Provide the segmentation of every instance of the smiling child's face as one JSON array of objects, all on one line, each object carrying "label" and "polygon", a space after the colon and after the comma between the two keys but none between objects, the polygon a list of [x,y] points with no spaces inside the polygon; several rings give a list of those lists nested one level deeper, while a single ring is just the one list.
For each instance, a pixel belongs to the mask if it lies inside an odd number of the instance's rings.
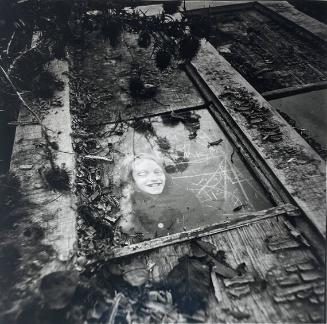
[{"label": "smiling child's face", "polygon": [[134,163],[132,173],[135,183],[140,190],[150,194],[156,195],[157,194],[161,194],[164,188],[165,184],[165,175],[162,168],[155,161],[148,159],[136,159]]}]

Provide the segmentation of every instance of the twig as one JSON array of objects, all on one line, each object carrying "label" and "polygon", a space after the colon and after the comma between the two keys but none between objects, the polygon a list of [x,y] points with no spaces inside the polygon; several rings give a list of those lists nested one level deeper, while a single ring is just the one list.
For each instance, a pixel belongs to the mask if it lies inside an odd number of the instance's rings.
[{"label": "twig", "polygon": [[233,162],[234,164],[233,157],[235,153],[235,150],[234,147],[230,158],[232,164]]},{"label": "twig", "polygon": [[9,50],[12,42],[14,38],[15,34],[16,31],[14,31],[8,43],[6,51],[6,54],[9,55]]},{"label": "twig", "polygon": [[18,91],[15,85],[14,85],[6,71],[5,71],[1,65],[0,64],[0,69],[8,81],[12,88],[15,92],[23,105],[36,119],[41,126],[44,131],[45,129],[45,127],[42,122],[39,116],[32,110]]},{"label": "twig", "polygon": [[[158,40],[158,38],[155,32],[154,33],[151,29],[147,28],[147,31],[156,39],[154,40]],[[149,18],[146,16],[146,14],[148,10],[144,13],[141,9],[138,9],[143,15],[145,18]]]},{"label": "twig", "polygon": [[223,300],[219,285],[216,273],[213,271],[211,271],[211,279],[214,289],[216,299],[218,303],[219,303]]},{"label": "twig", "polygon": [[31,108],[29,106],[26,102],[22,96],[18,91],[16,87],[13,83],[6,71],[5,71],[1,65],[0,64],[0,69],[9,83],[19,99],[23,105],[35,118],[41,127],[41,132],[44,137],[45,141],[46,141],[45,152],[49,160],[52,169],[55,170],[56,166],[54,161],[52,152],[50,148],[50,140],[47,131],[48,128],[44,125],[42,121],[36,112]]},{"label": "twig", "polygon": [[112,310],[108,321],[107,324],[114,324],[115,319],[118,309],[120,301],[123,296],[123,294],[122,293],[118,293],[115,297],[115,298],[113,302]]},{"label": "twig", "polygon": [[212,142],[208,142],[208,147],[213,146],[219,145],[223,140],[224,139],[219,139],[219,140]]},{"label": "twig", "polygon": [[113,161],[112,159],[100,156],[87,155],[83,157],[85,158],[83,159],[92,160],[100,160],[108,162],[112,162]]},{"label": "twig", "polygon": [[144,13],[139,7],[137,10],[138,11],[142,13],[144,17],[147,17],[146,14],[149,10],[148,8]]},{"label": "twig", "polygon": [[160,101],[155,98],[152,98],[152,100],[159,104],[163,106],[167,107],[171,106],[168,104],[164,104],[160,102]]},{"label": "twig", "polygon": [[55,150],[58,152],[68,154],[74,155],[76,153],[65,151],[59,150]]},{"label": "twig", "polygon": [[38,124],[37,120],[36,122],[30,121],[32,122],[16,121],[10,121],[12,122],[8,122],[7,125],[10,126],[18,126],[33,125]]},{"label": "twig", "polygon": [[123,28],[122,36],[124,44],[132,59],[133,64],[137,63],[135,64],[139,65],[135,60],[135,58],[130,48],[129,47],[127,42],[125,38],[125,29]]},{"label": "twig", "polygon": [[35,45],[24,51],[14,59],[8,69],[8,75],[10,75],[12,70],[17,62],[18,61],[26,54],[35,49],[40,45],[40,43],[36,43]]},{"label": "twig", "polygon": [[53,202],[57,200],[64,195],[62,193],[60,194],[56,197],[53,199],[51,199],[43,203],[42,204],[42,205],[46,205]]}]

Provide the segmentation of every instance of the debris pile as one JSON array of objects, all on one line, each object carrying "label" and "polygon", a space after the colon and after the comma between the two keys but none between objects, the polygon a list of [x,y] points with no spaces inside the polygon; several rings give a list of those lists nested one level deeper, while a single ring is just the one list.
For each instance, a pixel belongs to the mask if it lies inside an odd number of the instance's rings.
[{"label": "debris pile", "polygon": [[[70,96],[73,125],[73,147],[76,155],[77,167],[75,186],[75,191],[79,199],[78,213],[79,217],[77,224],[79,247],[79,252],[91,255],[106,250],[113,245],[113,238],[114,226],[117,220],[114,216],[119,209],[119,190],[110,183],[104,183],[103,162],[109,165],[112,161],[110,157],[110,147],[102,148],[98,140],[101,127],[93,127],[89,126],[87,120],[94,103],[92,98],[97,95],[85,82],[80,74],[79,63],[83,60],[82,53],[74,53],[74,64],[71,68],[70,82],[71,94]],[[92,91],[92,97],[90,93],[91,89]]]},{"label": "debris pile", "polygon": [[220,95],[220,99],[224,100],[225,99],[233,103],[233,109],[238,112],[239,112],[244,116],[248,123],[248,128],[257,128],[261,134],[261,138],[262,142],[280,142],[282,139],[282,133],[280,127],[277,122],[273,121],[270,117],[271,117],[271,112],[265,107],[253,99],[251,94],[247,90],[243,88],[237,89],[233,89],[228,86],[224,86],[224,92]]}]

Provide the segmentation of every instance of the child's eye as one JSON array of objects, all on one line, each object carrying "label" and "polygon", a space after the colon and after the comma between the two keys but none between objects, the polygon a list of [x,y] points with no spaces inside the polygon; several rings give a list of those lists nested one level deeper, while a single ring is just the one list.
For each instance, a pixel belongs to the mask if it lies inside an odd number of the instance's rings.
[{"label": "child's eye", "polygon": [[137,175],[140,176],[145,176],[146,174],[146,172],[144,171],[140,171],[142,172],[138,172]]},{"label": "child's eye", "polygon": [[160,170],[155,170],[154,173],[158,174],[162,174],[162,171]]}]

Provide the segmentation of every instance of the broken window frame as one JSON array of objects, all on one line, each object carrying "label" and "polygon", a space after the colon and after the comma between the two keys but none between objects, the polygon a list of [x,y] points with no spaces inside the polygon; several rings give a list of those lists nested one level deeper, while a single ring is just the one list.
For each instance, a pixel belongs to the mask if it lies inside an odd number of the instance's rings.
[{"label": "broken window frame", "polygon": [[[228,116],[224,116],[223,112],[219,107],[220,103],[216,97],[205,89],[205,84],[200,82],[199,86],[201,95],[207,103],[206,107],[197,107],[203,109],[207,109],[217,124],[225,134],[231,144],[238,152],[250,172],[254,174],[254,178],[262,185],[265,191],[270,197],[275,207],[255,212],[247,213],[234,218],[233,220],[217,222],[209,225],[200,226],[191,230],[183,231],[173,234],[120,247],[113,247],[108,249],[104,254],[104,258],[108,260],[122,257],[158,248],[165,246],[183,242],[202,237],[208,236],[240,227],[269,218],[284,216],[300,216],[300,211],[297,207],[293,205],[284,188],[278,183],[278,179],[272,173],[266,165],[260,158],[254,147],[249,143],[235,122]],[[166,111],[155,114],[145,114],[136,118],[142,118],[158,116],[168,112],[172,112],[171,108]],[[173,109],[174,113],[196,110],[195,106],[181,109]],[[189,64],[186,70],[190,77],[192,67]]]},{"label": "broken window frame", "polygon": [[211,235],[216,234],[252,224],[269,218],[284,216],[298,217],[301,214],[298,208],[291,204],[282,204],[282,205],[259,211],[241,215],[231,220],[219,222],[174,234],[169,235],[138,243],[133,244],[123,247],[114,248],[108,251],[108,252],[105,256],[106,259],[114,259],[158,248],[165,246],[192,240]]}]

